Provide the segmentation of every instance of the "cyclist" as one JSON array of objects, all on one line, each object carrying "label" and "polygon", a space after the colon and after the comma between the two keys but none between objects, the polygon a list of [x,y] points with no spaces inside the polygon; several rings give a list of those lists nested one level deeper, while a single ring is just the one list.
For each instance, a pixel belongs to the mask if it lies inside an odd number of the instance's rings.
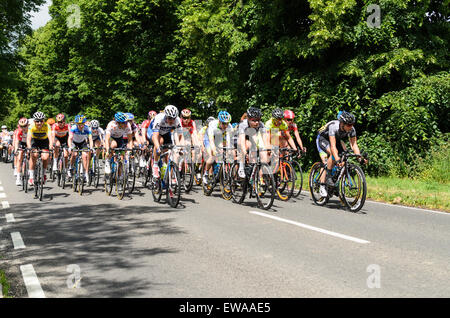
[{"label": "cyclist", "polygon": [[[326,175],[322,173],[320,180],[321,184],[319,192],[322,197],[327,197],[327,192],[325,183],[331,186],[334,186],[331,176],[331,172],[336,162],[340,168],[345,163],[341,162],[339,154],[346,150],[346,147],[343,138],[348,137],[350,141],[350,146],[355,154],[361,154],[357,143],[356,132],[354,125],[356,121],[354,115],[348,112],[344,111],[339,114],[338,120],[332,120],[319,129],[319,133],[316,139],[316,145],[323,163],[327,166],[326,171]],[[363,162],[367,163],[366,158]]]},{"label": "cyclist", "polygon": [[[114,117],[114,120],[110,121],[107,126],[105,133],[105,140],[104,145],[106,150],[107,158],[105,162],[105,174],[109,174],[111,172],[110,161],[113,153],[109,153],[109,149],[121,148],[125,148],[132,149],[132,132],[130,124],[127,121],[127,116],[122,112],[117,112]],[[123,137],[125,134],[127,137],[127,142]]]},{"label": "cyclist", "polygon": [[283,111],[279,108],[275,108],[272,112],[272,117],[265,123],[265,127],[268,129],[270,137],[270,143],[275,147],[285,148],[289,145],[293,150],[297,150],[295,143],[290,134],[288,124],[284,120],[284,115]]},{"label": "cyclist", "polygon": [[[161,151],[160,146],[162,145],[175,143],[177,145],[179,144],[184,145],[184,140],[180,118],[178,117],[179,113],[178,109],[172,105],[165,106],[164,112],[158,114],[151,123],[147,131],[147,138],[152,141],[153,147],[153,165],[152,170],[154,178],[160,178],[158,164]],[[172,138],[172,131],[176,133]],[[177,162],[177,157],[173,159]],[[166,162],[167,157],[165,159]]]},{"label": "cyclist", "polygon": [[0,151],[2,151],[4,147],[8,147],[10,136],[9,138],[9,133],[6,125],[2,125],[1,128],[2,132],[1,130],[0,136],[1,142],[0,147]]},{"label": "cyclist", "polygon": [[206,185],[208,182],[208,175],[212,169],[213,162],[218,160],[216,156],[218,152],[216,147],[224,147],[231,146],[232,130],[229,126],[229,124],[231,121],[231,115],[226,111],[221,111],[218,115],[218,119],[214,120],[209,123],[208,128],[205,135],[205,146],[207,155],[207,159],[205,163],[205,168],[203,177],[203,181]]},{"label": "cyclist", "polygon": [[[190,141],[190,145],[199,147],[198,146],[200,145],[199,138],[196,125],[194,121],[192,120],[191,116],[192,112],[188,109],[183,109],[181,113],[181,121],[184,135],[184,139]],[[194,149],[192,152],[192,157],[196,163],[200,162],[201,160],[201,152]]]},{"label": "cyclist", "polygon": [[15,161],[16,183],[18,186],[22,185],[22,166],[21,164],[24,157],[23,150],[19,154],[17,149],[26,149],[26,141],[28,129],[28,122],[27,118],[22,117],[18,123],[18,127],[14,133],[14,144],[13,142],[14,149],[14,153],[18,154],[14,158]]},{"label": "cyclist", "polygon": [[[76,157],[75,152],[71,151],[75,148],[79,150],[88,148],[93,150],[93,145],[92,134],[90,129],[86,124],[86,117],[83,115],[77,115],[74,120],[75,124],[71,128],[69,133],[68,142],[71,154],[71,158],[70,162],[72,169],[75,162]],[[89,182],[89,172],[90,152],[82,152],[82,161],[85,174],[85,179],[88,184]],[[70,174],[71,168],[68,171],[69,178],[71,173]],[[87,139],[89,143],[89,148],[87,143]]]},{"label": "cyclist", "polygon": [[[53,139],[55,143],[54,156],[53,166],[53,170],[57,170],[57,160],[59,153],[61,147],[67,147],[68,140],[70,127],[65,121],[66,117],[64,114],[61,113],[56,116],[56,123],[52,127],[52,133]],[[64,158],[66,166],[68,161],[68,152],[66,148],[64,151]]]},{"label": "cyclist", "polygon": [[[142,147],[142,144],[146,141],[142,141],[141,137],[139,133],[140,132],[139,129],[138,125],[134,122],[134,115],[131,113],[125,113],[125,114],[127,117],[127,121],[130,125],[132,132],[132,145],[135,147]],[[126,134],[123,137],[127,143],[128,139],[128,138]]]},{"label": "cyclist", "polygon": [[94,147],[96,147],[96,155],[98,159],[100,152],[100,147],[102,147],[104,143],[105,136],[105,132],[100,126],[100,124],[98,120],[92,120],[91,123],[91,130]]},{"label": "cyclist", "polygon": [[[47,150],[47,152],[42,152],[41,156],[43,164],[44,184],[46,180],[46,175],[45,173],[47,168],[49,156],[48,150],[53,149],[54,142],[52,136],[50,126],[46,123],[44,123],[45,118],[45,114],[39,111],[33,114],[33,124],[28,128],[27,139],[27,148],[30,148],[42,150]],[[29,179],[28,181],[30,186],[33,186],[34,182],[34,169],[38,155],[38,153],[32,153],[30,157],[29,166]]]},{"label": "cyclist", "polygon": [[298,131],[298,127],[294,121],[295,115],[293,111],[289,110],[285,110],[284,113],[284,119],[288,125],[289,129],[289,132],[294,134],[295,138],[295,140],[300,148],[301,152],[306,152],[306,147],[304,147]]},{"label": "cyclist", "polygon": [[[262,113],[260,109],[255,107],[251,107],[246,111],[247,118],[242,121],[239,125],[239,137],[238,141],[239,159],[239,168],[238,173],[240,178],[245,178],[244,162],[247,151],[251,148],[253,149],[263,147],[267,149],[270,147],[269,135],[265,126],[261,121]],[[268,163],[268,159],[267,152],[263,151],[260,154],[262,162]],[[252,158],[255,155],[251,154],[250,158]]]},{"label": "cyclist", "polygon": [[[148,112],[148,116],[146,120],[144,120],[141,124],[141,132],[142,136],[147,136],[147,131],[150,124],[157,114],[157,112],[153,110],[152,110]],[[150,140],[146,139],[147,142],[150,142]]]}]

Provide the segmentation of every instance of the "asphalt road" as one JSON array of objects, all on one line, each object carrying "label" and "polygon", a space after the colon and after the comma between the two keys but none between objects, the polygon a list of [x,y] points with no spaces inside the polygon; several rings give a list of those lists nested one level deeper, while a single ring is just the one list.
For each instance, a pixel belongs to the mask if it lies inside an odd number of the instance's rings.
[{"label": "asphalt road", "polygon": [[[300,198],[286,202],[276,201],[271,211],[259,210],[254,199],[239,205],[222,199],[218,190],[207,198],[197,186],[192,194],[183,194],[181,207],[173,209],[164,203],[154,203],[149,190],[142,190],[122,200],[106,196],[102,189],[88,189],[82,197],[69,188],[64,190],[51,183],[46,184],[44,201],[40,202],[30,193],[24,194],[15,184],[10,165],[0,164],[0,200],[3,208],[0,213],[0,254],[7,272],[12,278],[12,291],[16,297],[42,296],[55,297],[450,297],[450,214],[367,202],[361,211],[355,214],[342,208],[336,199],[325,207],[316,207],[306,192]],[[26,287],[24,274],[31,266],[40,284]],[[19,233],[24,246],[14,246],[11,233]]]}]

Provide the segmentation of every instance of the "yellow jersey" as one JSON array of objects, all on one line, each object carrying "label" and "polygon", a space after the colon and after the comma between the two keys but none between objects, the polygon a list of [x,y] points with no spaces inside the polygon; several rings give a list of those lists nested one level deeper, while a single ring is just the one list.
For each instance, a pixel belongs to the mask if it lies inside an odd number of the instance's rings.
[{"label": "yellow jersey", "polygon": [[43,124],[40,130],[37,128],[35,123],[34,123],[29,127],[28,132],[30,135],[31,133],[31,138],[36,139],[42,140],[47,139],[49,135],[51,130],[49,125],[47,123],[43,123]]}]

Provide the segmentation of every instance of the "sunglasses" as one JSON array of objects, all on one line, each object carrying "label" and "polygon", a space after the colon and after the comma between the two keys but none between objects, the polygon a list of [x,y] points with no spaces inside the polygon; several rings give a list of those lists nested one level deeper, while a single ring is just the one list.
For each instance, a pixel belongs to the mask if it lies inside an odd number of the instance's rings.
[{"label": "sunglasses", "polygon": [[43,123],[43,120],[34,120],[35,123]]},{"label": "sunglasses", "polygon": [[183,120],[189,120],[191,118],[189,117],[182,117]]},{"label": "sunglasses", "polygon": [[294,119],[285,119],[285,121],[290,122],[294,121],[292,120]]},{"label": "sunglasses", "polygon": [[262,119],[258,118],[248,118],[249,121],[256,122],[258,122]]}]

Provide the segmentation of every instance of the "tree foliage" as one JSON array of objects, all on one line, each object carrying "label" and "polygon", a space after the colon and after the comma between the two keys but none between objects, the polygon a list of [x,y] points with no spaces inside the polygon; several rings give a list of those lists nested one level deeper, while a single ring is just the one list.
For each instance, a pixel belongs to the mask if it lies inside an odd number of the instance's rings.
[{"label": "tree foliage", "polygon": [[[196,119],[204,119],[226,108],[236,121],[249,106],[262,107],[266,120],[274,107],[293,109],[301,136],[309,151],[305,164],[316,160],[315,139],[318,128],[335,117],[339,110],[347,110],[356,114],[359,142],[367,148],[373,159],[368,169],[372,174],[395,173],[404,175],[411,173],[403,169],[418,157],[425,156],[428,148],[444,133],[449,132],[449,51],[450,17],[448,0],[379,0],[380,24],[374,28],[371,1],[351,0],[305,0],[299,1],[277,0],[267,1],[243,0],[54,0],[50,11],[52,19],[45,27],[34,32],[19,48],[24,67],[20,73],[21,87],[8,95],[15,105],[8,117],[11,122],[23,114],[29,115],[38,108],[53,116],[59,112],[74,114],[81,112],[99,119],[104,125],[116,110],[130,111],[142,119],[150,109],[161,109],[168,103],[191,108]],[[68,27],[68,21],[74,13],[67,8],[74,4],[80,7],[80,27]]]}]

